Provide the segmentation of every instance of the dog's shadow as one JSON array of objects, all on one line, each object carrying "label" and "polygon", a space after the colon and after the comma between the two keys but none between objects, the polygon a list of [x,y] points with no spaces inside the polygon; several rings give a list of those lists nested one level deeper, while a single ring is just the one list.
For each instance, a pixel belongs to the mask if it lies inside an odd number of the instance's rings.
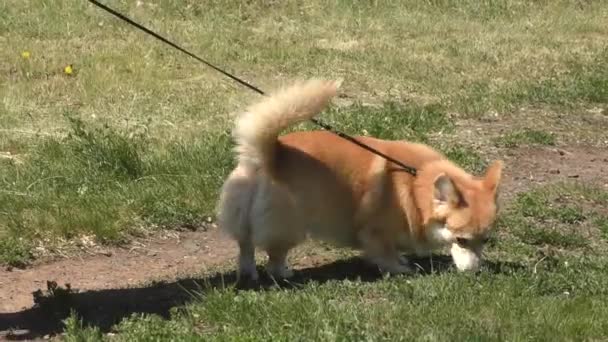
[{"label": "dog's shadow", "polygon": [[[329,281],[347,280],[370,282],[382,279],[382,274],[360,258],[355,257],[348,259],[336,261],[325,265],[297,270],[292,278],[287,281],[277,281],[264,276],[258,282],[237,284],[236,272],[219,273],[203,278],[196,278],[183,279],[173,282],[156,283],[146,287],[137,287],[118,289],[95,290],[80,292],[49,282],[47,291],[43,293],[39,291],[33,294],[35,303],[33,307],[20,312],[6,314],[0,313],[0,337],[16,340],[37,338],[58,333],[64,329],[63,321],[72,311],[77,313],[85,326],[97,327],[103,332],[109,331],[113,325],[135,313],[156,314],[168,319],[172,308],[180,306],[196,299],[203,300],[205,292],[211,289],[232,288],[237,291],[246,290],[264,291],[272,288],[297,289],[310,282],[323,283]],[[453,265],[450,256],[434,255],[427,258],[410,258],[417,271],[417,276],[446,272],[452,269]],[[494,273],[508,273],[523,266],[516,264],[486,262],[485,270]]]}]

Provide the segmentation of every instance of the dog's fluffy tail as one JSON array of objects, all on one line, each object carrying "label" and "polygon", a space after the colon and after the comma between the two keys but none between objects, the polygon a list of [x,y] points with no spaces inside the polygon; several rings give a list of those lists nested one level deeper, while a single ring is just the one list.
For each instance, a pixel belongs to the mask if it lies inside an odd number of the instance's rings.
[{"label": "dog's fluffy tail", "polygon": [[237,119],[235,129],[233,133],[236,141],[236,151],[239,162],[254,165],[268,171],[273,170],[277,138],[281,131],[289,126],[313,117],[323,110],[335,95],[341,82],[337,81],[309,80],[305,82],[300,82],[279,91],[253,105]]}]

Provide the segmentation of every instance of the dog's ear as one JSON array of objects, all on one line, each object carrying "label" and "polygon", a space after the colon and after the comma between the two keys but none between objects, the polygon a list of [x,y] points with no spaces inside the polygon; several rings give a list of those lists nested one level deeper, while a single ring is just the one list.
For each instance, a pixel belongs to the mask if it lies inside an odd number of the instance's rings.
[{"label": "dog's ear", "polygon": [[461,194],[453,180],[449,178],[446,174],[440,174],[436,179],[434,183],[434,203],[439,206],[443,205],[447,205],[451,207],[466,205]]},{"label": "dog's ear", "polygon": [[497,160],[489,166],[484,177],[484,187],[489,191],[495,193],[497,189],[501,179],[502,170],[503,166],[503,161]]}]

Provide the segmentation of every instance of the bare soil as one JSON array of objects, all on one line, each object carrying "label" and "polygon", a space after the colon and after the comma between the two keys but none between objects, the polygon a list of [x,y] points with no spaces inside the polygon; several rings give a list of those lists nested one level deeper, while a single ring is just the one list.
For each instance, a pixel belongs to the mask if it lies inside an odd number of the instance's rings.
[{"label": "bare soil", "polygon": [[47,281],[53,281],[60,285],[70,284],[72,288],[81,290],[104,289],[137,285],[147,282],[175,279],[182,276],[201,272],[208,268],[220,265],[234,256],[236,252],[236,246],[216,228],[212,227],[207,230],[180,232],[175,236],[154,238],[144,244],[140,240],[128,247],[112,248],[101,254],[67,258],[48,263],[40,264],[24,269],[0,270],[0,312],[12,312],[29,308],[34,304],[32,293],[37,290],[47,288]]},{"label": "bare soil", "polygon": [[516,149],[508,150],[502,154],[505,162],[505,168],[501,194],[506,199],[517,193],[538,185],[569,181],[579,181],[596,185],[608,190],[608,149],[600,147],[522,147]]},{"label": "bare soil", "polygon": [[[232,263],[237,253],[236,245],[221,233],[214,225],[206,230],[179,232],[172,237],[160,237],[137,242],[127,247],[112,248],[102,254],[75,257],[35,264],[25,269],[0,269],[0,338],[25,339],[40,337],[59,331],[60,320],[48,320],[49,315],[60,316],[59,312],[65,307],[78,307],[81,314],[95,316],[95,320],[109,326],[132,312],[151,312],[167,315],[170,308],[188,301],[193,295],[189,292],[201,287],[201,282],[216,286],[234,281],[234,272],[209,276],[209,271],[225,265],[233,269]],[[578,180],[608,189],[608,150],[600,147],[523,147],[514,149],[489,152],[488,158],[500,155],[505,162],[504,178],[502,188],[502,200],[508,199],[519,192],[541,184]],[[321,273],[320,261],[328,262],[321,256],[299,254],[295,255],[294,265],[300,269],[315,268]],[[357,264],[342,268],[342,272],[361,266]],[[193,279],[192,275],[206,274],[206,278]],[[61,296],[67,292],[79,294],[75,296]],[[323,272],[337,272],[325,268]],[[64,300],[72,301],[66,306]]]}]

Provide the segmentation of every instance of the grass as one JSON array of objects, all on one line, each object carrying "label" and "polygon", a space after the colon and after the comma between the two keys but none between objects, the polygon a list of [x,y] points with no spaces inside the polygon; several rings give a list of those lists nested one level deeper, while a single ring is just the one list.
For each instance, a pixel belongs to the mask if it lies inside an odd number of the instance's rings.
[{"label": "grass", "polygon": [[[480,274],[468,274],[438,267],[415,275],[369,280],[361,269],[362,278],[347,280],[333,280],[330,273],[328,281],[315,280],[287,287],[273,286],[265,290],[234,290],[228,282],[216,287],[203,278],[188,305],[171,310],[169,319],[153,314],[133,314],[114,326],[112,336],[106,336],[95,326],[88,326],[75,312],[65,320],[66,339],[84,341],[140,341],[172,339],[177,341],[206,340],[394,340],[505,340],[600,339],[608,333],[608,326],[603,318],[608,312],[605,304],[608,297],[605,269],[608,265],[608,239],[601,238],[605,232],[605,217],[599,215],[608,203],[608,192],[583,183],[562,183],[538,188],[522,193],[504,209],[492,242],[485,253],[487,262]],[[59,293],[58,303],[71,303],[62,291],[52,290]],[[559,224],[561,233],[552,230],[551,224]]]},{"label": "grass", "polygon": [[[276,287],[263,291],[236,291],[230,288],[207,288],[203,285],[191,303],[173,312],[168,320],[155,315],[135,314],[114,327],[115,336],[107,340],[143,341],[171,339],[181,341],[198,339],[221,340],[410,340],[505,340],[600,339],[608,333],[608,326],[602,317],[608,314],[606,303],[608,293],[605,284],[608,278],[604,270],[608,263],[606,256],[608,241],[599,239],[592,244],[578,244],[599,237],[604,227],[579,215],[574,222],[563,199],[585,197],[584,204],[589,215],[603,208],[608,202],[608,193],[582,184],[568,183],[542,187],[522,194],[507,207],[498,228],[500,242],[491,244],[486,254],[489,262],[480,274],[458,273],[452,270],[436,271],[412,277],[392,277],[369,282],[358,280],[332,280],[285,288]],[[95,328],[78,325],[76,315],[68,320],[68,337],[86,336],[92,340],[106,339]],[[547,221],[556,220],[566,228],[588,231],[589,237],[584,239],[567,234],[547,233]],[[523,229],[544,233],[522,234]],[[531,211],[522,211],[522,206],[531,206]],[[539,242],[551,247],[539,249]],[[555,208],[550,206],[556,203],[561,204]]]},{"label": "grass", "polygon": [[118,131],[108,127],[88,128],[77,120],[72,122],[72,131],[63,138],[44,138],[29,150],[28,160],[24,163],[3,165],[2,182],[7,185],[0,195],[3,219],[0,226],[5,232],[4,239],[11,239],[15,236],[31,239],[72,238],[83,234],[96,236],[101,242],[119,242],[145,225],[144,229],[149,230],[159,226],[164,227],[195,225],[213,212],[214,198],[222,179],[233,161],[216,152],[228,153],[230,140],[227,134],[221,132],[190,145],[177,142],[165,145],[163,149],[152,148],[145,131],[134,130]]},{"label": "grass", "polygon": [[[190,143],[174,142],[165,144],[160,148],[146,125],[118,128],[107,125],[95,126],[69,114],[63,117],[71,127],[64,137],[42,137],[39,142],[29,148],[29,155],[24,163],[6,162],[0,179],[8,185],[0,195],[4,223],[0,223],[6,241],[19,239],[49,241],[74,238],[83,235],[93,235],[101,243],[117,243],[127,240],[129,236],[154,229],[196,226],[214,213],[215,198],[225,176],[233,165],[231,154],[232,141],[226,132],[211,132],[199,141]],[[356,105],[334,109],[327,114],[327,121],[334,123],[345,119],[347,132],[391,139],[408,138],[414,141],[427,141],[428,134],[450,131],[451,126],[445,113],[431,106],[419,107],[388,103],[379,108]],[[487,164],[478,154],[465,146],[451,146],[444,151],[448,157],[471,171],[481,172]],[[24,265],[32,254],[24,252],[28,245],[6,243],[7,250],[1,260],[10,265]]]},{"label": "grass", "polygon": [[445,110],[435,105],[420,106],[415,104],[402,104],[391,102],[387,102],[379,106],[365,106],[357,103],[351,106],[334,108],[325,115],[327,121],[353,135],[367,135],[384,139],[397,140],[406,139],[421,142],[428,142],[428,135],[435,133],[452,132],[453,126]]},{"label": "grass", "polygon": [[[184,142],[174,141],[161,143],[151,135],[146,125],[135,125],[123,128],[104,125],[85,124],[82,120],[67,114],[64,118],[71,126],[65,137],[43,137],[29,148],[27,160],[22,163],[9,162],[1,165],[3,171],[0,178],[7,186],[0,194],[3,222],[0,222],[1,239],[11,240],[17,237],[32,240],[70,239],[83,235],[94,235],[101,243],[119,243],[134,234],[144,233],[157,227],[166,228],[198,226],[207,216],[213,216],[216,197],[222,182],[234,162],[231,154],[232,140],[226,131],[209,132],[197,141]],[[358,105],[329,112],[329,122],[343,116],[349,121],[347,131],[355,135],[366,127],[374,133],[385,132],[394,125],[400,127],[401,136],[408,136],[415,140],[425,140],[428,133],[450,129],[444,113],[432,108],[401,107],[393,103],[377,108],[366,108]],[[6,251],[6,255],[22,255],[23,245],[14,245],[15,251]],[[3,262],[15,265],[23,261],[2,257]],[[380,115],[385,119],[372,123],[370,119]],[[383,134],[389,139],[398,136]]]},{"label": "grass", "polygon": [[31,250],[33,249],[28,239],[18,238],[11,236],[0,240],[0,261],[10,266],[23,267],[27,265],[31,261],[33,257]]},{"label": "grass", "polygon": [[102,337],[102,335],[98,328],[88,328],[83,325],[82,321],[78,319],[76,312],[71,312],[71,314],[64,322],[65,324],[66,342],[78,342],[93,341],[100,340]]},{"label": "grass", "polygon": [[600,230],[604,239],[608,240],[608,217],[606,216],[600,216],[595,219],[595,223],[598,227]]},{"label": "grass", "polygon": [[521,241],[532,245],[549,246],[567,249],[586,249],[594,239],[601,239],[602,232],[601,215],[599,217],[599,207],[608,203],[604,197],[605,193],[599,196],[589,189],[585,187],[570,185],[560,185],[547,188],[539,189],[520,194],[516,199],[513,205],[513,214],[502,218],[500,225],[511,230]]},{"label": "grass", "polygon": [[479,175],[487,168],[488,164],[486,160],[476,151],[473,148],[456,144],[448,147],[442,146],[439,147],[447,158],[454,162],[468,171]]},{"label": "grass", "polygon": [[[575,276],[579,273],[570,269],[537,276],[529,273],[472,277],[450,274],[439,275],[408,281],[397,279],[368,284],[335,282],[323,285],[311,285],[298,291],[274,290],[265,293],[221,291],[205,294],[204,303],[189,306],[185,313],[177,314],[168,321],[155,316],[137,317],[124,321],[117,327],[119,341],[175,340],[180,341],[201,339],[262,341],[267,340],[409,340],[413,339],[452,340],[508,340],[601,338],[608,328],[601,318],[606,312],[603,300],[607,291],[599,284],[565,284],[559,280],[561,275]],[[592,286],[587,290],[573,291],[572,286]],[[596,270],[593,276],[598,278],[600,270]],[[458,315],[450,308],[458,308]]]},{"label": "grass", "polygon": [[[112,5],[214,60],[266,89],[271,89],[291,78],[315,75],[346,78],[345,92],[353,97],[384,101],[398,99],[442,105],[447,111],[476,117],[489,111],[512,112],[523,106],[557,105],[569,110],[607,102],[601,81],[606,79],[605,18],[606,8],[598,1],[577,5],[563,1],[529,4],[507,1],[504,6],[490,1],[479,6],[473,1],[461,1],[458,6],[447,3],[421,4],[415,1],[364,4],[315,2],[304,5],[289,0],[268,13],[267,5],[257,1],[244,5],[237,1],[179,5],[173,2],[140,6],[122,1],[113,1]],[[201,129],[225,128],[228,114],[254,97],[183,56],[82,2],[70,1],[60,4],[44,0],[41,5],[12,0],[1,5],[0,31],[7,32],[0,69],[7,77],[2,90],[4,94],[2,124],[6,128],[60,130],[63,126],[56,119],[61,113],[75,109],[85,118],[120,120],[128,116],[133,122],[151,120],[154,133],[175,136],[198,135]],[[77,71],[74,77],[63,75],[62,68],[71,63]],[[32,51],[27,61],[20,56],[23,50]],[[25,121],[20,115],[28,111],[32,119]],[[52,12],[62,16],[62,22],[52,19]],[[32,17],[40,18],[34,26],[30,22]]]},{"label": "grass", "polygon": [[[299,77],[345,78],[341,97],[321,118],[347,133],[430,143],[466,169],[479,174],[487,164],[486,156],[467,144],[446,145],[441,137],[460,135],[460,119],[482,120],[489,115],[515,128],[505,136],[491,138],[500,152],[521,145],[552,145],[566,141],[564,131],[578,140],[594,137],[603,141],[603,122],[593,115],[608,104],[607,4],[602,1],[335,1],[179,1],[133,2],[113,0],[107,3],[268,91]],[[0,2],[0,233],[0,263],[22,267],[33,261],[40,246],[51,250],[67,240],[92,235],[99,243],[116,244],[161,229],[196,227],[213,213],[219,186],[233,164],[229,132],[234,114],[258,97],[82,1],[9,1]],[[563,183],[531,190],[518,195],[502,214],[487,254],[494,267],[479,275],[458,274],[451,271],[379,280],[314,282],[291,289],[236,292],[230,289],[202,289],[199,299],[176,311],[168,321],[153,315],[136,315],[116,325],[116,337],[104,336],[99,329],[79,320],[77,311],[66,323],[66,340],[149,340],[153,339],[268,340],[499,340],[602,339],[608,334],[606,300],[608,233],[605,210],[608,194],[595,186]],[[75,71],[68,76],[63,68],[70,63]],[[292,129],[312,129],[310,123]]]},{"label": "grass", "polygon": [[496,145],[500,147],[504,147],[509,148],[517,147],[521,145],[537,145],[554,146],[556,143],[556,138],[554,134],[543,131],[530,129],[526,129],[524,130],[511,132],[503,136],[494,139]]}]

